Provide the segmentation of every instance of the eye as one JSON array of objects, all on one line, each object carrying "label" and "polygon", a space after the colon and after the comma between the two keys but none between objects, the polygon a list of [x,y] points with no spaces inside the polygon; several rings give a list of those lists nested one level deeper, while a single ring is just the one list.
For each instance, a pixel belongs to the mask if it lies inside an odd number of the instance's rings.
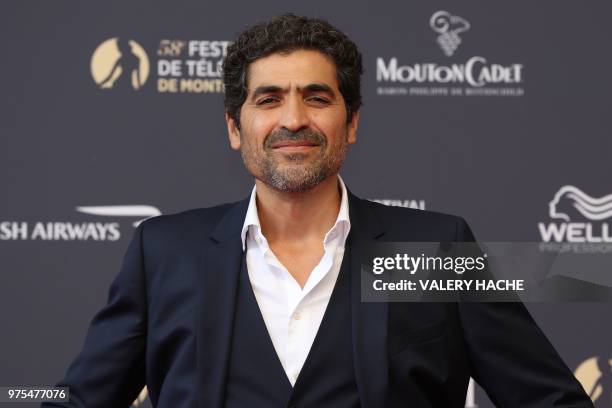
[{"label": "eye", "polygon": [[326,98],[319,96],[312,96],[308,98],[307,97],[307,101],[316,103],[317,104],[328,104],[329,102]]},{"label": "eye", "polygon": [[257,103],[258,106],[269,105],[278,101],[278,99],[274,97],[265,97],[265,98],[258,100]]}]

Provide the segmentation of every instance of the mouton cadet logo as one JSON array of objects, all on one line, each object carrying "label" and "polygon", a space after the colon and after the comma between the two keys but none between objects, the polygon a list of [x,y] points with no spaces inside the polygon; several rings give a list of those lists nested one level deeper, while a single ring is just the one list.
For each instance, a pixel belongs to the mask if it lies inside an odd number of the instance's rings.
[{"label": "mouton cadet logo", "polygon": [[[612,243],[612,229],[610,223],[605,221],[612,217],[612,193],[599,198],[592,197],[577,187],[570,185],[565,185],[558,190],[548,205],[548,214],[551,220],[547,223],[543,222],[538,223],[538,227],[543,243],[561,243],[584,244],[580,248],[582,252],[600,252]],[[597,244],[605,244],[604,248]]]},{"label": "mouton cadet logo", "polygon": [[461,43],[461,38],[459,34],[470,29],[470,25],[468,21],[461,17],[452,15],[445,11],[437,11],[432,16],[430,20],[430,25],[433,30],[438,33],[437,42],[444,53],[447,57],[451,57],[455,52]]},{"label": "mouton cadet logo", "polygon": [[[401,58],[413,58],[415,54],[426,47],[412,47],[408,50],[397,48],[395,56],[385,57],[379,56],[376,60],[376,80],[379,85],[376,92],[380,96],[395,96],[399,95],[414,96],[489,96],[512,97],[523,96],[525,92],[523,87],[524,63],[493,63],[480,53],[472,56],[455,58],[456,53],[465,54],[462,46],[464,34],[471,30],[470,35],[485,36],[489,33],[476,32],[471,23],[465,18],[444,10],[440,10],[433,13],[429,19],[427,27],[431,37],[431,30],[435,35],[435,40],[446,59],[434,59],[430,61],[410,61],[406,64],[399,63]],[[423,34],[423,38],[429,37]]]}]

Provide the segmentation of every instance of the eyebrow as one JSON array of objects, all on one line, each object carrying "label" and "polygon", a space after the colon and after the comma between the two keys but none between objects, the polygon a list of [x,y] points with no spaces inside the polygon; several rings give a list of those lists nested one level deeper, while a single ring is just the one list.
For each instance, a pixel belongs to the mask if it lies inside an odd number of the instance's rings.
[{"label": "eyebrow", "polygon": [[[307,85],[303,87],[298,87],[298,90],[308,93],[315,93],[320,92],[325,93],[332,97],[335,97],[335,93],[333,89],[329,86],[325,84],[321,83],[313,83]],[[264,85],[256,88],[250,98],[252,100],[263,94],[277,94],[286,92],[287,90],[275,85]]]}]

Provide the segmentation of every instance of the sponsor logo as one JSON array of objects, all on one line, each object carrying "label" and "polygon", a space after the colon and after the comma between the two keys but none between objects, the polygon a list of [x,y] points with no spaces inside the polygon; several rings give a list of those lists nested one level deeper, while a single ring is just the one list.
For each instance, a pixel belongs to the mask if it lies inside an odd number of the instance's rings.
[{"label": "sponsor logo", "polygon": [[[120,89],[139,90],[145,85],[150,73],[154,78],[156,91],[160,93],[220,93],[224,92],[222,77],[222,63],[231,41],[192,40],[178,39],[163,39],[159,40],[156,51],[148,54],[143,47],[134,40],[121,37],[116,37],[103,41],[95,50],[91,59],[91,73],[94,81],[100,89]],[[157,60],[149,62],[149,56],[155,56]]]},{"label": "sponsor logo", "polygon": [[567,222],[570,222],[570,215],[572,208],[578,211],[581,215],[590,220],[600,221],[612,217],[612,194],[599,198],[593,198],[574,186],[566,185],[561,188],[555,195],[553,199],[549,204],[549,214],[552,219],[561,219]]},{"label": "sponsor logo", "polygon": [[372,201],[389,206],[394,206],[407,208],[411,208],[425,210],[425,200],[421,199],[420,200],[402,199],[368,199]]},{"label": "sponsor logo", "polygon": [[612,358],[606,357],[601,355],[589,358],[582,362],[573,373],[579,381],[586,392],[597,407],[608,407],[612,406]]},{"label": "sponsor logo", "polygon": [[433,30],[438,33],[437,42],[440,47],[446,56],[449,57],[453,55],[461,43],[460,33],[464,32],[470,29],[470,25],[466,20],[461,17],[452,15],[445,11],[437,11],[432,16],[430,20],[430,25]]},{"label": "sponsor logo", "polygon": [[162,214],[156,207],[145,205],[125,205],[121,206],[84,206],[76,207],[76,211],[83,213],[103,216],[122,217],[144,217],[144,218],[134,222],[132,226],[136,227],[143,221],[149,218],[160,215]]},{"label": "sponsor logo", "polygon": [[[543,243],[559,244],[563,243],[580,244],[579,246],[566,245],[567,250],[579,250],[583,252],[608,252],[612,250],[609,245],[612,241],[612,226],[607,220],[612,217],[612,194],[597,198],[592,197],[575,186],[565,185],[559,189],[548,205],[548,214],[551,221],[538,223],[538,229]],[[558,244],[548,246],[541,246],[542,248],[559,249]],[[607,244],[602,246],[597,244]]]},{"label": "sponsor logo", "polygon": [[116,217],[132,217],[138,219],[131,225],[136,226],[145,219],[162,214],[156,207],[143,205],[133,206],[105,206],[77,207],[76,211],[81,213],[116,218],[107,222],[84,221],[82,222],[48,221],[27,222],[23,221],[0,221],[0,241],[102,241],[115,242],[121,238],[121,226]]},{"label": "sponsor logo", "polygon": [[138,396],[133,402],[131,406],[133,408],[141,407],[144,406],[145,401],[147,401],[148,397],[148,390],[146,386],[141,390],[141,391]]},{"label": "sponsor logo", "polygon": [[136,90],[142,89],[148,78],[150,69],[149,60],[147,54],[139,43],[131,39],[115,37],[102,42],[95,50],[92,56],[90,67],[92,77],[100,89],[111,89],[130,88]]},{"label": "sponsor logo", "polygon": [[[521,96],[525,93],[523,87],[524,63],[501,63],[489,61],[487,57],[480,55],[474,55],[467,58],[452,60],[400,63],[400,58],[396,56],[376,58],[376,80],[379,85],[377,89],[377,95],[436,96]],[[430,28],[437,34],[436,41],[444,56],[450,58],[454,56],[462,42],[461,34],[469,30],[472,25],[465,19],[442,10],[434,12],[429,21]]]}]

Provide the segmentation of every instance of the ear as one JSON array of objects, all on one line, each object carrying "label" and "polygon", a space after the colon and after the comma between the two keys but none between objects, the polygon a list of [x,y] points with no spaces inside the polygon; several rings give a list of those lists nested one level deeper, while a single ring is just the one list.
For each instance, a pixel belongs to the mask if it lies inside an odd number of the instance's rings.
[{"label": "ear", "polygon": [[240,150],[241,144],[240,131],[235,120],[226,112],[225,117],[226,122],[228,131],[228,135],[231,148],[235,150]]},{"label": "ear", "polygon": [[352,114],[352,115],[351,119],[348,124],[347,127],[347,140],[349,144],[354,144],[356,141],[357,131],[359,122],[360,112],[361,111],[357,111]]}]

